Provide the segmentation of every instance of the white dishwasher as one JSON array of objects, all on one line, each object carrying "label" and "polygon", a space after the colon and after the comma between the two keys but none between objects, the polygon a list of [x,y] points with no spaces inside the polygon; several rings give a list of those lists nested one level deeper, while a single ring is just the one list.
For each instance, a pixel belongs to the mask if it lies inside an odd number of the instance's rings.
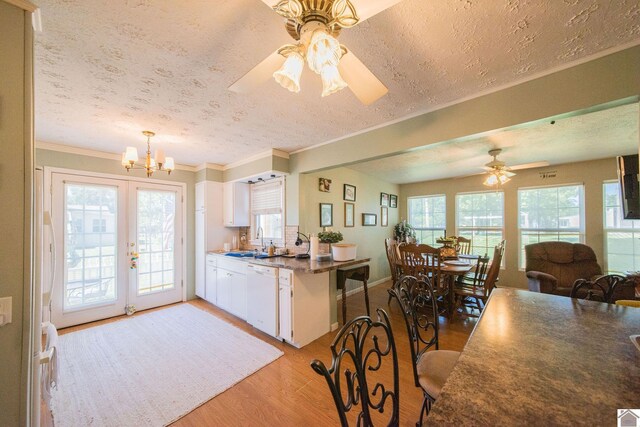
[{"label": "white dishwasher", "polygon": [[262,331],[274,337],[278,337],[278,268],[273,268],[249,263],[247,271],[247,320],[249,324]]}]

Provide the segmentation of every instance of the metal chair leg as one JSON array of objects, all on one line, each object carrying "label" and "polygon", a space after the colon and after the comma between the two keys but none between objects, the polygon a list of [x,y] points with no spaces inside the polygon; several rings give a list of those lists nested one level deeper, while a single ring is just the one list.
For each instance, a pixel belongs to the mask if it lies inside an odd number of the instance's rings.
[{"label": "metal chair leg", "polygon": [[420,427],[423,425],[424,417],[426,414],[427,416],[430,411],[431,407],[431,400],[427,394],[423,392],[423,403],[421,409],[420,417],[418,423],[416,423],[416,427]]}]

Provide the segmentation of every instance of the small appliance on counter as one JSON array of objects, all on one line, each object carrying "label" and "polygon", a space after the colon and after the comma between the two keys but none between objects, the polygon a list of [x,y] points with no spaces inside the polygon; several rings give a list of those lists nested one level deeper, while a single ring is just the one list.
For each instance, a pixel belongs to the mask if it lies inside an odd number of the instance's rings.
[{"label": "small appliance on counter", "polygon": [[316,261],[321,262],[326,262],[331,261],[331,254],[327,253],[321,253],[316,256]]}]

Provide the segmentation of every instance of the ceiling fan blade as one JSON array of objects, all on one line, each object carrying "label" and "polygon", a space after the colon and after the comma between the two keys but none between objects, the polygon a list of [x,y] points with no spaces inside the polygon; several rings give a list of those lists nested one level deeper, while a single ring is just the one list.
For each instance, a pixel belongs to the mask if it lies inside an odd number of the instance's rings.
[{"label": "ceiling fan blade", "polygon": [[[393,6],[403,0],[351,0],[351,2],[354,6],[356,11],[359,18],[359,23],[360,23],[381,12]],[[262,0],[266,2],[268,0]]]},{"label": "ceiling fan blade", "polygon": [[338,66],[340,74],[346,82],[353,93],[364,105],[369,105],[385,95],[389,91],[385,85],[349,50],[341,59]]},{"label": "ceiling fan blade", "polygon": [[507,170],[504,170],[502,173],[506,176],[510,178],[516,175],[516,174]]},{"label": "ceiling fan blade", "polygon": [[234,92],[241,93],[246,93],[256,89],[259,86],[271,78],[274,72],[278,70],[284,63],[286,59],[276,51],[264,60],[229,87],[228,89]]},{"label": "ceiling fan blade", "polygon": [[277,5],[279,2],[279,0],[262,0],[269,8],[273,9],[273,7]]},{"label": "ceiling fan blade", "polygon": [[549,165],[551,164],[547,161],[541,161],[539,162],[534,162],[530,163],[511,166],[508,168],[511,170],[519,170],[550,166]]}]

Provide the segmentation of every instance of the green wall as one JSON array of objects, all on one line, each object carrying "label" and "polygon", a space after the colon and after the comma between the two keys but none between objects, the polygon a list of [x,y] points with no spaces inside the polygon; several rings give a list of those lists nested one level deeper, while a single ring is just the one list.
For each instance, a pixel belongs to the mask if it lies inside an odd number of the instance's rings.
[{"label": "green wall", "polygon": [[17,426],[25,423],[27,418],[30,346],[29,336],[32,287],[31,275],[32,261],[31,201],[32,193],[32,157],[33,153],[32,134],[32,32],[30,22],[31,14],[0,0],[0,50],[1,54],[0,79],[0,148],[3,154],[0,158],[0,198],[3,207],[0,211],[1,237],[0,248],[0,297],[12,297],[12,323],[0,327],[0,426]]}]

